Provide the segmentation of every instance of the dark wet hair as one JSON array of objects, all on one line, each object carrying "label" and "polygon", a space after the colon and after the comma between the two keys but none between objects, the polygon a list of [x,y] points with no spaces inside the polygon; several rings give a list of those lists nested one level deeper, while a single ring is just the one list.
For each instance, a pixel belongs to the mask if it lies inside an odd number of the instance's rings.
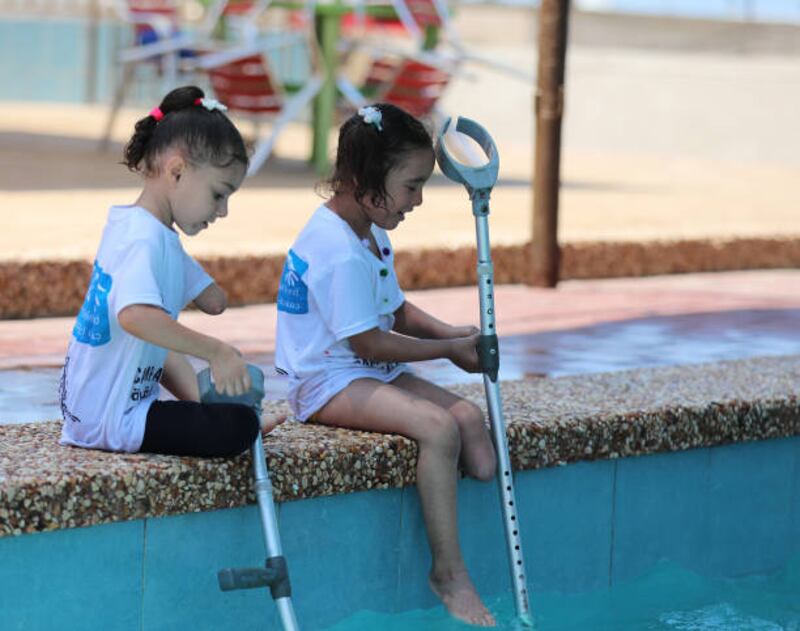
[{"label": "dark wet hair", "polygon": [[404,154],[417,149],[433,149],[431,135],[422,123],[416,118],[397,106],[385,102],[372,105],[381,112],[381,130],[373,123],[367,123],[362,116],[356,113],[343,123],[340,129],[336,159],[332,175],[323,185],[334,194],[350,190],[359,204],[365,196],[370,195],[373,204],[380,206],[385,203],[387,195],[385,184],[388,173],[402,160]]},{"label": "dark wet hair", "polygon": [[175,88],[165,96],[158,108],[164,116],[158,120],[151,114],[139,120],[135,126],[135,132],[125,147],[123,163],[132,171],[151,175],[156,169],[156,159],[165,150],[177,144],[186,152],[186,160],[195,165],[212,165],[223,169],[237,161],[247,167],[249,160],[243,140],[239,132],[223,111],[209,110],[195,102],[205,96],[200,88],[193,86]]}]

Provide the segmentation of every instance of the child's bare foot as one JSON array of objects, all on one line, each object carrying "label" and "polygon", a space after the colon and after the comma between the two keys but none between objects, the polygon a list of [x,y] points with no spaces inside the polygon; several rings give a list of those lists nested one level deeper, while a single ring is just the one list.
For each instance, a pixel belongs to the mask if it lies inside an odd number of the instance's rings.
[{"label": "child's bare foot", "polygon": [[495,619],[483,603],[465,570],[446,577],[435,577],[432,573],[429,578],[429,583],[432,590],[442,601],[444,605],[451,615],[457,619],[473,625],[488,627],[496,626]]},{"label": "child's bare foot", "polygon": [[273,429],[286,420],[286,416],[281,415],[267,414],[262,414],[260,420],[262,433],[270,433]]}]

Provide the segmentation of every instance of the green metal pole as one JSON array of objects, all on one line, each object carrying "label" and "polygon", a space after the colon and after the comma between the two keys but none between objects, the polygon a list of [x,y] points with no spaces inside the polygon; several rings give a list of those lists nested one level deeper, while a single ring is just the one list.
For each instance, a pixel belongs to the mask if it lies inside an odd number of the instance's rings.
[{"label": "green metal pole", "polygon": [[329,133],[333,123],[337,97],[336,77],[337,61],[337,45],[339,37],[340,17],[348,10],[338,2],[331,5],[325,5],[317,4],[315,8],[315,25],[322,61],[324,76],[323,84],[314,102],[313,113],[313,137],[312,162],[317,174],[322,175],[326,173],[329,166],[328,143]]},{"label": "green metal pole", "polygon": [[440,30],[438,26],[432,25],[426,25],[424,32],[424,37],[422,45],[422,51],[431,51],[435,49],[439,42]]}]

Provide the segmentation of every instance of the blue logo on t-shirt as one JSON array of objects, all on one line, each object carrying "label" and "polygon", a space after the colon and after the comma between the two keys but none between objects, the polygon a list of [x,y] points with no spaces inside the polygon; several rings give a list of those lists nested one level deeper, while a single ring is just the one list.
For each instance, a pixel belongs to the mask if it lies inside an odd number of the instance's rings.
[{"label": "blue logo on t-shirt", "polygon": [[290,249],[284,266],[279,288],[277,303],[278,310],[293,314],[303,314],[308,313],[308,288],[302,278],[308,268],[308,263],[299,257],[294,251]]},{"label": "blue logo on t-shirt", "polygon": [[73,329],[73,335],[77,341],[94,346],[102,346],[110,341],[110,331],[108,311],[108,297],[112,284],[112,277],[104,272],[95,260],[89,287],[84,302]]}]

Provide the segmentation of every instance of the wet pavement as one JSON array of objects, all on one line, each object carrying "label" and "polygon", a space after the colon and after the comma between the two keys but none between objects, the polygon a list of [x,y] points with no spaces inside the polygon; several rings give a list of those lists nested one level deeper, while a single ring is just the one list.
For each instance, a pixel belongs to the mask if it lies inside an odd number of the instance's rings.
[{"label": "wet pavement", "polygon": [[[571,282],[562,284],[558,290],[543,290],[517,286],[497,287],[498,330],[507,334],[501,336],[501,379],[530,379],[658,366],[689,364],[764,356],[800,355],[800,271],[771,271]],[[0,410],[0,424],[58,419],[57,385],[60,361],[72,322],[70,318],[0,322]],[[274,345],[274,304],[228,310],[223,320],[188,312],[182,322],[221,336],[241,349],[249,360],[268,369],[272,365]],[[477,304],[474,288],[453,289],[408,293],[409,300],[448,321],[463,322],[465,313],[475,313]],[[442,385],[480,381],[480,375],[466,375],[444,359],[415,364],[420,375]]]}]

